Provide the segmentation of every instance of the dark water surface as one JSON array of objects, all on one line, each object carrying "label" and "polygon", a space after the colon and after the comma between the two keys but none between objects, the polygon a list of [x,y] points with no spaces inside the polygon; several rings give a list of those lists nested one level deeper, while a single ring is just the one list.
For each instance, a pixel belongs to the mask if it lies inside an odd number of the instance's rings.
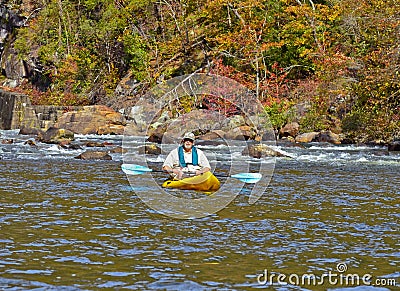
[{"label": "dark water surface", "polygon": [[[180,220],[161,215],[146,206],[136,195],[120,167],[122,160],[98,162],[76,160],[63,153],[57,158],[48,154],[32,160],[18,154],[0,161],[0,290],[249,290],[257,288],[268,288],[274,290],[399,290],[399,286],[391,286],[395,280],[400,285],[400,236],[399,225],[400,165],[399,156],[379,158],[374,153],[376,149],[319,149],[318,147],[292,151],[295,159],[278,159],[270,185],[262,197],[253,206],[248,203],[249,187],[244,188],[232,203],[220,212],[200,219]],[[314,274],[320,279],[325,274],[371,274],[371,287],[355,287],[362,284],[320,283],[279,285],[276,281],[260,284],[266,271],[268,275]],[[347,271],[340,273],[338,267],[347,267]],[[3,153],[10,153],[9,148],[2,148]],[[161,174],[155,174],[157,179],[164,179]],[[316,158],[326,155],[321,161]],[[305,159],[308,154],[314,158]]]}]

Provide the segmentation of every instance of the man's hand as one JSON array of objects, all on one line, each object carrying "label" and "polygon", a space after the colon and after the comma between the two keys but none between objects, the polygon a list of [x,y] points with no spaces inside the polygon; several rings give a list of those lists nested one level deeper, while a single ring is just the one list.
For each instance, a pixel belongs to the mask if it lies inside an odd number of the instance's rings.
[{"label": "man's hand", "polygon": [[195,172],[195,175],[201,175],[209,171],[210,169],[207,167],[200,170],[196,170]]},{"label": "man's hand", "polygon": [[178,179],[178,180],[182,179],[183,173],[182,169],[178,168],[172,168],[168,166],[164,166],[163,169],[163,170],[167,172],[173,177],[175,178],[173,179]]},{"label": "man's hand", "polygon": [[171,170],[173,171],[172,172],[175,176],[175,178],[179,180],[182,179],[183,173],[183,171],[181,169],[175,168]]}]

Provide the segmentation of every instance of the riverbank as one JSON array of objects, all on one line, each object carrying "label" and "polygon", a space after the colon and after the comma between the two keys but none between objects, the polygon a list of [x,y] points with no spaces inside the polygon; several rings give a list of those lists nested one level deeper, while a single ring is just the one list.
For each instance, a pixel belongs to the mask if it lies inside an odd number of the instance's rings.
[{"label": "riverbank", "polygon": [[[39,159],[59,159],[64,160],[74,158],[87,151],[102,152],[111,155],[113,161],[122,162],[123,158],[123,153],[127,151],[138,151],[143,144],[150,145],[154,143],[146,142],[147,137],[143,136],[130,137],[129,140],[133,142],[133,149],[123,145],[124,135],[94,135],[96,134],[82,135],[76,134],[72,143],[63,144],[57,143],[44,143],[35,140],[35,136],[19,134],[19,130],[0,130],[0,157],[4,160]],[[258,158],[254,157],[253,159],[262,161],[274,158],[285,160],[291,159],[301,162],[307,162],[336,163],[340,164],[345,163],[375,164],[388,165],[393,164],[395,167],[400,161],[400,152],[388,150],[387,146],[377,145],[337,145],[324,142],[313,142],[301,144],[279,141],[274,145],[269,145],[273,150],[283,155],[265,155]],[[228,145],[218,144],[211,142],[198,140],[197,143],[200,148],[212,153],[212,157],[218,156],[218,150],[224,149],[228,149]],[[155,145],[161,150],[145,155],[152,161],[158,161],[162,160],[168,150],[174,147],[175,143]],[[249,159],[248,155],[243,155],[243,148],[238,148],[234,158],[240,159]],[[242,144],[242,146],[253,144],[252,140]],[[145,154],[144,148],[140,150]]]},{"label": "riverbank", "polygon": [[0,129],[20,129],[20,134],[32,134],[39,140],[49,129],[54,127],[69,131],[73,134],[123,135],[129,125],[129,135],[149,135],[149,141],[158,143],[167,142],[174,142],[179,136],[169,135],[169,129],[181,126],[188,128],[194,128],[197,136],[203,140],[227,139],[238,140],[273,141],[276,137],[278,142],[290,142],[297,144],[315,142],[326,142],[334,144],[364,144],[374,146],[387,146],[390,151],[400,151],[400,140],[395,136],[388,140],[372,140],[359,143],[363,138],[352,137],[348,138],[345,133],[335,133],[331,131],[302,132],[298,123],[292,122],[285,125],[279,131],[273,132],[273,128],[260,130],[265,124],[254,124],[252,120],[241,115],[235,115],[221,119],[221,115],[214,111],[197,109],[177,118],[172,117],[172,113],[167,110],[158,112],[154,105],[142,103],[142,105],[121,109],[119,113],[106,106],[99,105],[78,107],[36,106],[31,105],[28,97],[22,94],[16,94],[0,90]]}]

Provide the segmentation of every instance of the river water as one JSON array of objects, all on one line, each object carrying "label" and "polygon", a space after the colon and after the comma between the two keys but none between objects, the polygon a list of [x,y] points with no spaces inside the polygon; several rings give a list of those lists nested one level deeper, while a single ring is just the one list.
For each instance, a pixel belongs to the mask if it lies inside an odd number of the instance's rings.
[{"label": "river water", "polygon": [[[14,144],[0,144],[0,290],[248,290],[265,288],[273,290],[399,290],[400,278],[400,233],[399,229],[400,185],[400,154],[388,153],[384,147],[350,146],[336,146],[325,144],[309,144],[304,148],[280,145],[275,148],[291,157],[276,159],[274,173],[268,187],[256,203],[248,204],[251,187],[246,185],[231,203],[219,212],[197,219],[176,219],[160,214],[146,205],[136,194],[120,167],[123,161],[121,154],[112,154],[113,161],[84,161],[73,158],[83,151],[61,149],[57,146],[37,143],[37,148],[24,144],[31,137],[18,135],[16,131],[1,131],[1,139],[13,138]],[[77,136],[77,142],[92,141],[108,141],[110,149],[122,143],[122,136]],[[221,157],[224,148],[203,146],[204,152]],[[154,165],[160,165],[164,156],[151,158]],[[159,172],[151,176],[159,182],[166,178]],[[139,177],[144,182],[148,175]]]}]

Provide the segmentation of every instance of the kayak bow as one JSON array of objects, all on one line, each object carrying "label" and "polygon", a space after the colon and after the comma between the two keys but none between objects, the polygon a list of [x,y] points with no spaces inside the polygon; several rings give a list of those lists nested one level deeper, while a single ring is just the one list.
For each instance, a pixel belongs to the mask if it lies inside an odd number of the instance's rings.
[{"label": "kayak bow", "polygon": [[185,190],[208,191],[217,191],[220,187],[220,183],[218,179],[210,172],[206,172],[206,173],[199,175],[178,180],[168,180],[163,183],[161,187],[168,188],[173,188]]}]

